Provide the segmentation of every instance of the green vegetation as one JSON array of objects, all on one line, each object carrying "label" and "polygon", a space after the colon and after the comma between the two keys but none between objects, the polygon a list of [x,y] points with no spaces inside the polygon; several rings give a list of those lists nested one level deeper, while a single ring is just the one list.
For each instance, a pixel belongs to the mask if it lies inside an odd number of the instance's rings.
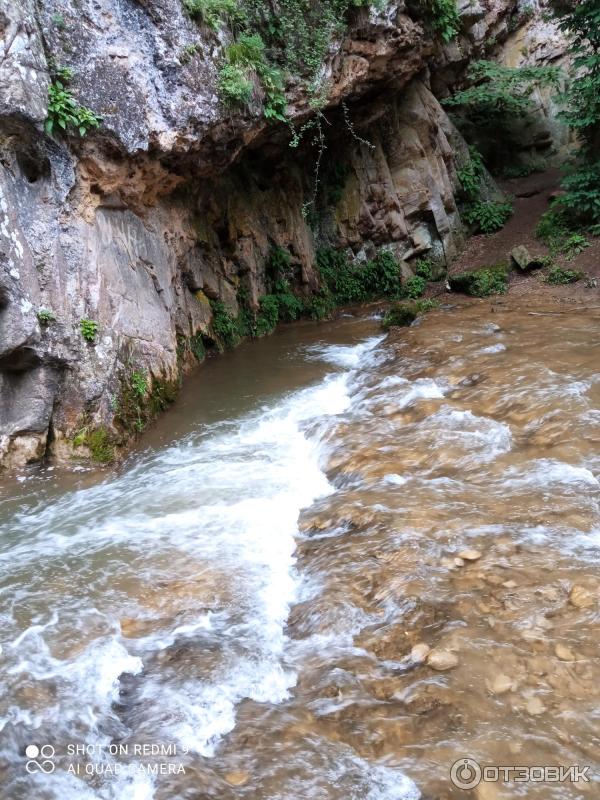
[{"label": "green vegetation", "polygon": [[253,94],[253,83],[247,76],[247,70],[241,67],[229,64],[225,64],[219,71],[218,84],[219,93],[226,104],[233,105],[240,105],[247,104],[251,101]]},{"label": "green vegetation", "polygon": [[536,227],[536,236],[547,244],[551,251],[556,251],[556,248],[565,237],[568,229],[564,226],[559,214],[554,210],[551,209],[542,215]]},{"label": "green vegetation", "polygon": [[571,229],[572,219],[559,207],[554,207],[542,215],[536,229],[536,234],[549,248],[552,257],[563,256],[568,262],[589,247],[590,243],[585,235]]},{"label": "green vegetation", "polygon": [[490,233],[502,228],[512,213],[512,204],[508,201],[501,202],[480,199],[484,185],[485,168],[481,154],[473,145],[469,149],[469,159],[458,168],[457,173],[461,187],[463,201],[461,211],[463,219],[470,225],[474,227],[476,232]]},{"label": "green vegetation", "polygon": [[411,325],[417,317],[417,313],[412,304],[406,303],[398,303],[391,307],[385,314],[382,321],[382,326],[386,331],[391,327],[407,327]]},{"label": "green vegetation", "polygon": [[275,328],[279,320],[279,306],[277,298],[273,295],[264,295],[259,302],[259,310],[253,332],[253,336],[260,337],[270,334]]},{"label": "green vegetation", "polygon": [[135,395],[140,398],[145,397],[148,391],[148,381],[146,373],[141,371],[133,371],[130,378],[131,387]]},{"label": "green vegetation", "polygon": [[[328,316],[336,306],[384,297],[397,298],[403,297],[415,300],[424,293],[427,283],[431,279],[433,268],[432,262],[426,259],[418,259],[415,263],[415,275],[401,283],[400,266],[390,251],[382,250],[371,260],[363,263],[350,261],[345,252],[324,248],[317,252],[317,265],[323,282],[323,286],[320,294],[312,298],[310,315],[316,318]],[[424,310],[430,301],[424,300],[411,304],[404,304],[410,309],[419,308],[422,302]]]},{"label": "green vegetation", "polygon": [[[317,267],[321,280],[321,287],[308,298],[300,298],[292,291],[290,283],[293,271],[290,254],[281,247],[273,247],[268,255],[265,267],[267,293],[259,299],[258,309],[252,310],[244,290],[238,292],[239,315],[235,318],[221,301],[210,301],[213,314],[212,329],[215,341],[220,349],[234,348],[245,336],[258,337],[270,334],[279,322],[295,320],[303,316],[318,319],[327,318],[340,305],[362,302],[383,297],[402,297],[402,290],[399,264],[389,251],[379,251],[372,260],[365,262],[351,261],[345,252],[325,247],[317,251]],[[422,277],[414,277],[408,287],[411,296],[417,297],[425,289],[426,279]]]},{"label": "green vegetation", "polygon": [[483,268],[469,272],[462,273],[449,277],[450,288],[454,291],[477,297],[485,297],[496,294],[505,294],[508,288],[508,276],[510,269],[506,264],[503,263],[492,266]]},{"label": "green vegetation", "polygon": [[336,305],[335,300],[329,291],[323,289],[316,293],[310,298],[305,305],[305,312],[307,316],[315,320],[323,320],[328,318],[335,311]]},{"label": "green vegetation", "polygon": [[440,36],[442,40],[446,43],[450,41],[456,36],[460,29],[460,17],[457,9],[455,0],[425,0],[424,5],[427,10],[431,26]]},{"label": "green vegetation", "polygon": [[242,105],[250,103],[254,95],[254,78],[259,80],[264,97],[263,104],[263,114],[267,119],[285,121],[286,101],[284,91],[283,75],[279,69],[269,64],[266,58],[266,46],[260,35],[256,33],[250,34],[244,33],[225,49],[225,62],[219,72],[218,88],[224,102],[230,105]]},{"label": "green vegetation", "polygon": [[391,327],[406,327],[410,326],[418,316],[439,307],[438,301],[434,299],[422,299],[410,302],[395,303],[385,314],[382,321],[382,326],[386,331]]},{"label": "green vegetation", "polygon": [[152,382],[152,387],[149,402],[149,411],[152,415],[156,415],[164,410],[176,400],[179,389],[179,382],[164,380],[154,378]]},{"label": "green vegetation", "polygon": [[219,30],[223,25],[227,25],[234,29],[244,24],[246,18],[243,10],[238,4],[237,0],[184,0],[184,5],[190,16],[195,19],[199,19],[203,22],[210,28],[215,31]]},{"label": "green vegetation", "polygon": [[422,314],[434,309],[438,308],[440,304],[438,300],[434,298],[422,298],[414,301],[413,306],[416,310],[418,314]]},{"label": "green vegetation", "polygon": [[222,301],[218,300],[211,300],[210,303],[213,315],[212,324],[212,329],[218,345],[221,350],[234,347],[239,343],[241,336],[238,322],[234,316],[229,312]]},{"label": "green vegetation", "polygon": [[423,279],[427,282],[433,281],[434,267],[434,263],[430,259],[420,258],[415,261],[414,269],[415,275]]},{"label": "green vegetation", "polygon": [[467,140],[477,144],[487,167],[493,172],[503,174],[513,169],[522,174],[523,167],[514,159],[521,149],[518,129],[514,121],[521,119],[524,124],[535,107],[532,97],[535,89],[542,86],[558,88],[561,75],[559,68],[550,66],[509,68],[489,60],[480,60],[472,63],[467,72],[467,86],[442,102],[452,111],[455,122]]},{"label": "green vegetation", "polygon": [[58,128],[65,132],[77,131],[82,138],[90,129],[99,127],[101,119],[87,107],[79,105],[66,85],[73,76],[73,72],[69,67],[55,69],[55,81],[50,84],[48,92],[48,107],[47,118],[45,122],[45,132],[50,135]]},{"label": "green vegetation", "polygon": [[205,359],[206,355],[206,350],[202,333],[200,331],[193,335],[189,339],[189,346],[190,350],[197,360],[201,362]]},{"label": "green vegetation", "polygon": [[485,171],[482,157],[476,147],[470,145],[469,150],[469,158],[456,170],[464,197],[468,202],[473,202],[479,198]]},{"label": "green vegetation", "polygon": [[239,315],[235,317],[229,312],[221,301],[210,301],[213,314],[212,329],[217,345],[221,350],[235,347],[245,336],[258,337],[267,335],[273,331],[278,323],[296,320],[304,314],[308,313],[304,302],[294,294],[289,283],[292,275],[291,255],[281,247],[273,247],[268,255],[265,266],[267,293],[259,299],[259,306],[256,311],[251,308],[246,294],[241,288],[238,292]]},{"label": "green vegetation", "polygon": [[[311,98],[311,104],[318,116],[326,90],[323,81],[323,69],[333,38],[342,35],[352,15],[358,7],[378,6],[380,0],[286,0],[274,6],[259,0],[182,0],[190,16],[215,32],[227,25],[235,41],[226,48],[223,63],[219,72],[219,93],[228,105],[248,105],[255,97],[255,85],[260,84],[264,101],[263,112],[268,119],[285,121],[284,76],[290,75],[301,79]],[[459,15],[454,0],[427,0],[420,6],[429,25],[447,43],[459,30]]]},{"label": "green vegetation", "polygon": [[116,417],[128,433],[141,432],[149,419],[149,413],[147,399],[149,392],[149,381],[146,371],[134,370],[127,376],[121,377],[121,388],[118,401],[116,405]]},{"label": "green vegetation", "polygon": [[[291,257],[288,251],[280,247],[273,247],[268,255],[266,265],[266,275],[269,293],[267,297],[272,298],[265,306],[265,315],[269,314],[269,302],[271,307],[276,306],[278,321],[292,321],[298,319],[303,314],[303,303],[293,292],[290,285],[293,274],[293,269],[291,263]],[[264,328],[264,321],[260,326]],[[274,313],[271,311],[271,318]]]},{"label": "green vegetation", "polygon": [[403,288],[403,295],[411,299],[416,299],[422,296],[426,288],[427,283],[425,279],[418,275],[408,278],[405,282]]},{"label": "green vegetation", "polygon": [[498,126],[503,130],[513,122],[515,117],[525,117],[533,108],[531,96],[535,88],[541,86],[558,86],[560,71],[555,67],[528,67],[512,68],[503,66],[493,61],[480,60],[472,63],[469,68],[467,77],[471,84],[468,88],[457,92],[442,102],[446,106],[459,109],[473,124],[484,127]]},{"label": "green vegetation", "polygon": [[565,218],[569,220],[571,225],[587,229],[596,234],[600,231],[600,163],[596,160],[597,156],[586,148],[584,148],[569,174],[563,179],[562,183],[565,193],[556,200],[556,207],[564,213]]},{"label": "green vegetation", "polygon": [[97,322],[93,320],[84,318],[80,320],[80,331],[84,339],[88,342],[94,342],[96,338],[98,331],[99,327]]},{"label": "green vegetation", "polygon": [[547,217],[546,224],[552,218],[556,226],[568,231],[585,230],[595,234],[600,233],[600,6],[597,0],[583,0],[573,3],[556,0],[553,4],[553,15],[569,44],[568,53],[571,59],[573,77],[568,84],[563,100],[566,105],[561,115],[564,120],[577,134],[581,143],[581,148],[562,183],[565,193],[554,201],[552,213]]},{"label": "green vegetation", "polygon": [[476,226],[476,230],[482,233],[491,233],[502,228],[513,212],[512,202],[479,201],[465,206],[463,210],[463,217],[468,224]]},{"label": "green vegetation", "polygon": [[576,282],[582,279],[585,275],[581,271],[566,269],[559,266],[554,266],[549,271],[546,279],[547,283],[554,285],[562,285]]},{"label": "green vegetation", "polygon": [[572,233],[561,243],[560,252],[564,254],[567,260],[571,260],[591,245],[584,235],[577,233]]},{"label": "green vegetation", "polygon": [[115,421],[128,436],[135,435],[141,432],[155,415],[162,411],[176,399],[179,386],[178,381],[168,381],[150,377],[146,371],[137,369],[123,373],[120,378],[120,389],[117,397],[114,402]]},{"label": "green vegetation", "polygon": [[565,33],[570,44],[569,53],[573,59],[573,73],[576,77],[570,82],[566,97],[568,105],[563,115],[568,124],[577,131],[588,149],[597,150],[598,129],[600,125],[600,7],[597,0],[581,0],[577,3],[554,2],[554,15],[558,22],[559,28]]},{"label": "green vegetation", "polygon": [[38,309],[37,316],[40,325],[46,326],[57,319],[54,313],[51,309],[43,308]]},{"label": "green vegetation", "polygon": [[75,435],[72,441],[72,445],[76,448],[84,446],[88,449],[93,460],[102,464],[107,464],[113,461],[115,456],[114,443],[108,431],[103,427],[92,428],[86,425]]},{"label": "green vegetation", "polygon": [[365,262],[351,262],[344,251],[338,251],[328,248],[323,248],[317,251],[317,265],[326,289],[331,295],[334,306],[357,302],[361,302],[378,297],[399,297],[401,287],[400,266],[390,251],[381,250],[372,260]]},{"label": "green vegetation", "polygon": [[200,46],[196,43],[190,43],[184,47],[180,54],[179,59],[182,64],[188,64],[195,54],[200,51]]}]

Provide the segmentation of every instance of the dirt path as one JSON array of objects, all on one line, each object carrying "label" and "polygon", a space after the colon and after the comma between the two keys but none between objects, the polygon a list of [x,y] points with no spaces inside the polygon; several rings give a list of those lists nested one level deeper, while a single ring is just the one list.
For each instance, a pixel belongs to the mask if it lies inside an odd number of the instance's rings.
[{"label": "dirt path", "polygon": [[[524,244],[533,255],[548,255],[548,249],[535,235],[535,230],[540,217],[549,207],[550,194],[559,186],[560,172],[555,169],[542,174],[536,174],[523,178],[507,180],[501,183],[502,188],[514,197],[514,213],[502,230],[493,234],[472,236],[467,242],[465,249],[450,267],[450,275],[506,261],[512,248]],[[564,303],[581,303],[598,302],[600,298],[600,289],[586,286],[587,280],[582,280],[577,283],[563,286],[553,286],[545,282],[545,269],[526,275],[512,274],[508,295],[528,295],[532,300],[553,301]],[[591,246],[569,261],[559,257],[556,263],[567,268],[583,271],[588,278],[597,278],[600,285],[600,238],[590,238]]]}]

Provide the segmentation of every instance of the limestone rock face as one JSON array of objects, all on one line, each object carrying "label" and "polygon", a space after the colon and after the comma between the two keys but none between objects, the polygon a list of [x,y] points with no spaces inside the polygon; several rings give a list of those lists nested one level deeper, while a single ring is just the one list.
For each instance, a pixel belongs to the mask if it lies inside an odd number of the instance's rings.
[{"label": "limestone rock face", "polygon": [[[534,0],[530,5],[518,4],[506,38],[499,47],[497,55],[499,61],[508,67],[537,66],[553,66],[561,68],[566,73],[568,69],[567,45],[564,35],[547,15],[545,4],[540,0]],[[561,163],[574,143],[573,135],[568,126],[561,121],[558,115],[561,109],[557,93],[547,86],[535,89],[532,99],[536,107],[533,124],[516,123],[516,131],[523,157],[536,157]]]},{"label": "limestone rock face", "polygon": [[[426,252],[443,265],[455,253],[463,235],[454,197],[456,182],[455,158],[466,146],[432,93],[427,69],[430,64],[446,79],[484,46],[485,34],[509,14],[512,0],[461,4],[463,27],[458,43],[440,48],[400,1],[393,0],[377,12],[359,9],[346,34],[331,46],[323,72],[328,91],[324,112],[330,123],[322,175],[340,163],[345,177],[334,201],[318,200],[319,224],[311,228],[301,209],[312,195],[315,155],[309,141],[292,150],[288,126],[269,124],[262,115],[260,91],[249,109],[232,112],[217,99],[217,73],[228,34],[211,32],[188,17],[180,0],[86,0],[76,4],[62,0],[3,2],[0,6],[0,466],[13,467],[48,456],[63,459],[86,451],[75,444],[85,432],[101,428],[122,443],[130,433],[116,419],[131,371],[145,371],[151,388],[175,385],[213,337],[210,300],[219,300],[235,315],[241,290],[254,306],[266,289],[265,262],[273,245],[289,251],[296,288],[306,295],[319,284],[313,261],[318,244],[347,248],[354,257],[368,258],[381,247],[390,248],[403,262]],[[74,70],[69,87],[77,101],[102,117],[101,127],[84,138],[44,134],[52,64]],[[291,80],[287,88],[288,117],[298,127],[313,113],[301,82]],[[97,322],[96,340],[88,342],[80,332],[82,319]],[[45,322],[39,311],[48,310],[55,319]]]}]

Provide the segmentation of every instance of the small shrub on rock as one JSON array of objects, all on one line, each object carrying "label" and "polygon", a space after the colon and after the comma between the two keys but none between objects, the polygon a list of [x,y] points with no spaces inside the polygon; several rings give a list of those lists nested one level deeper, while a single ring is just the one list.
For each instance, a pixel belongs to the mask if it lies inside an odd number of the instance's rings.
[{"label": "small shrub on rock", "polygon": [[405,281],[403,288],[403,293],[407,298],[416,299],[422,296],[426,288],[426,280],[418,275],[415,275]]},{"label": "small shrub on rock", "polygon": [[51,309],[44,308],[40,308],[37,313],[37,317],[39,322],[41,326],[46,326],[55,321],[56,317],[54,313]]},{"label": "small shrub on rock", "polygon": [[83,337],[87,342],[92,343],[95,341],[98,331],[99,327],[97,322],[93,320],[84,318],[80,320],[80,330]]},{"label": "small shrub on rock", "polygon": [[434,269],[434,265],[431,260],[423,258],[416,260],[415,265],[415,275],[423,279],[428,282],[433,280]]}]

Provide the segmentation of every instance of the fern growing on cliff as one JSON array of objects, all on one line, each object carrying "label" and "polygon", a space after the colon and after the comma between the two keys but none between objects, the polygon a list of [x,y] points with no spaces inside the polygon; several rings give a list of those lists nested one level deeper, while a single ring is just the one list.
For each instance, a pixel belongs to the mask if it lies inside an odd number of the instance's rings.
[{"label": "fern growing on cliff", "polygon": [[246,20],[246,16],[244,10],[238,5],[237,0],[184,0],[184,5],[190,16],[195,19],[200,19],[210,28],[215,31],[219,29],[222,25],[226,24],[233,28],[237,26],[242,26]]},{"label": "fern growing on cliff", "polygon": [[251,101],[253,94],[253,84],[247,76],[246,70],[241,67],[230,64],[225,64],[219,72],[218,81],[218,90],[224,102],[229,105],[247,104]]},{"label": "fern growing on cliff", "polygon": [[243,33],[225,49],[225,63],[219,71],[218,87],[222,98],[228,105],[242,105],[250,103],[254,95],[254,77],[262,87],[264,116],[270,120],[276,119],[284,121],[286,104],[282,72],[268,63],[265,45],[260,35],[256,34]]}]

